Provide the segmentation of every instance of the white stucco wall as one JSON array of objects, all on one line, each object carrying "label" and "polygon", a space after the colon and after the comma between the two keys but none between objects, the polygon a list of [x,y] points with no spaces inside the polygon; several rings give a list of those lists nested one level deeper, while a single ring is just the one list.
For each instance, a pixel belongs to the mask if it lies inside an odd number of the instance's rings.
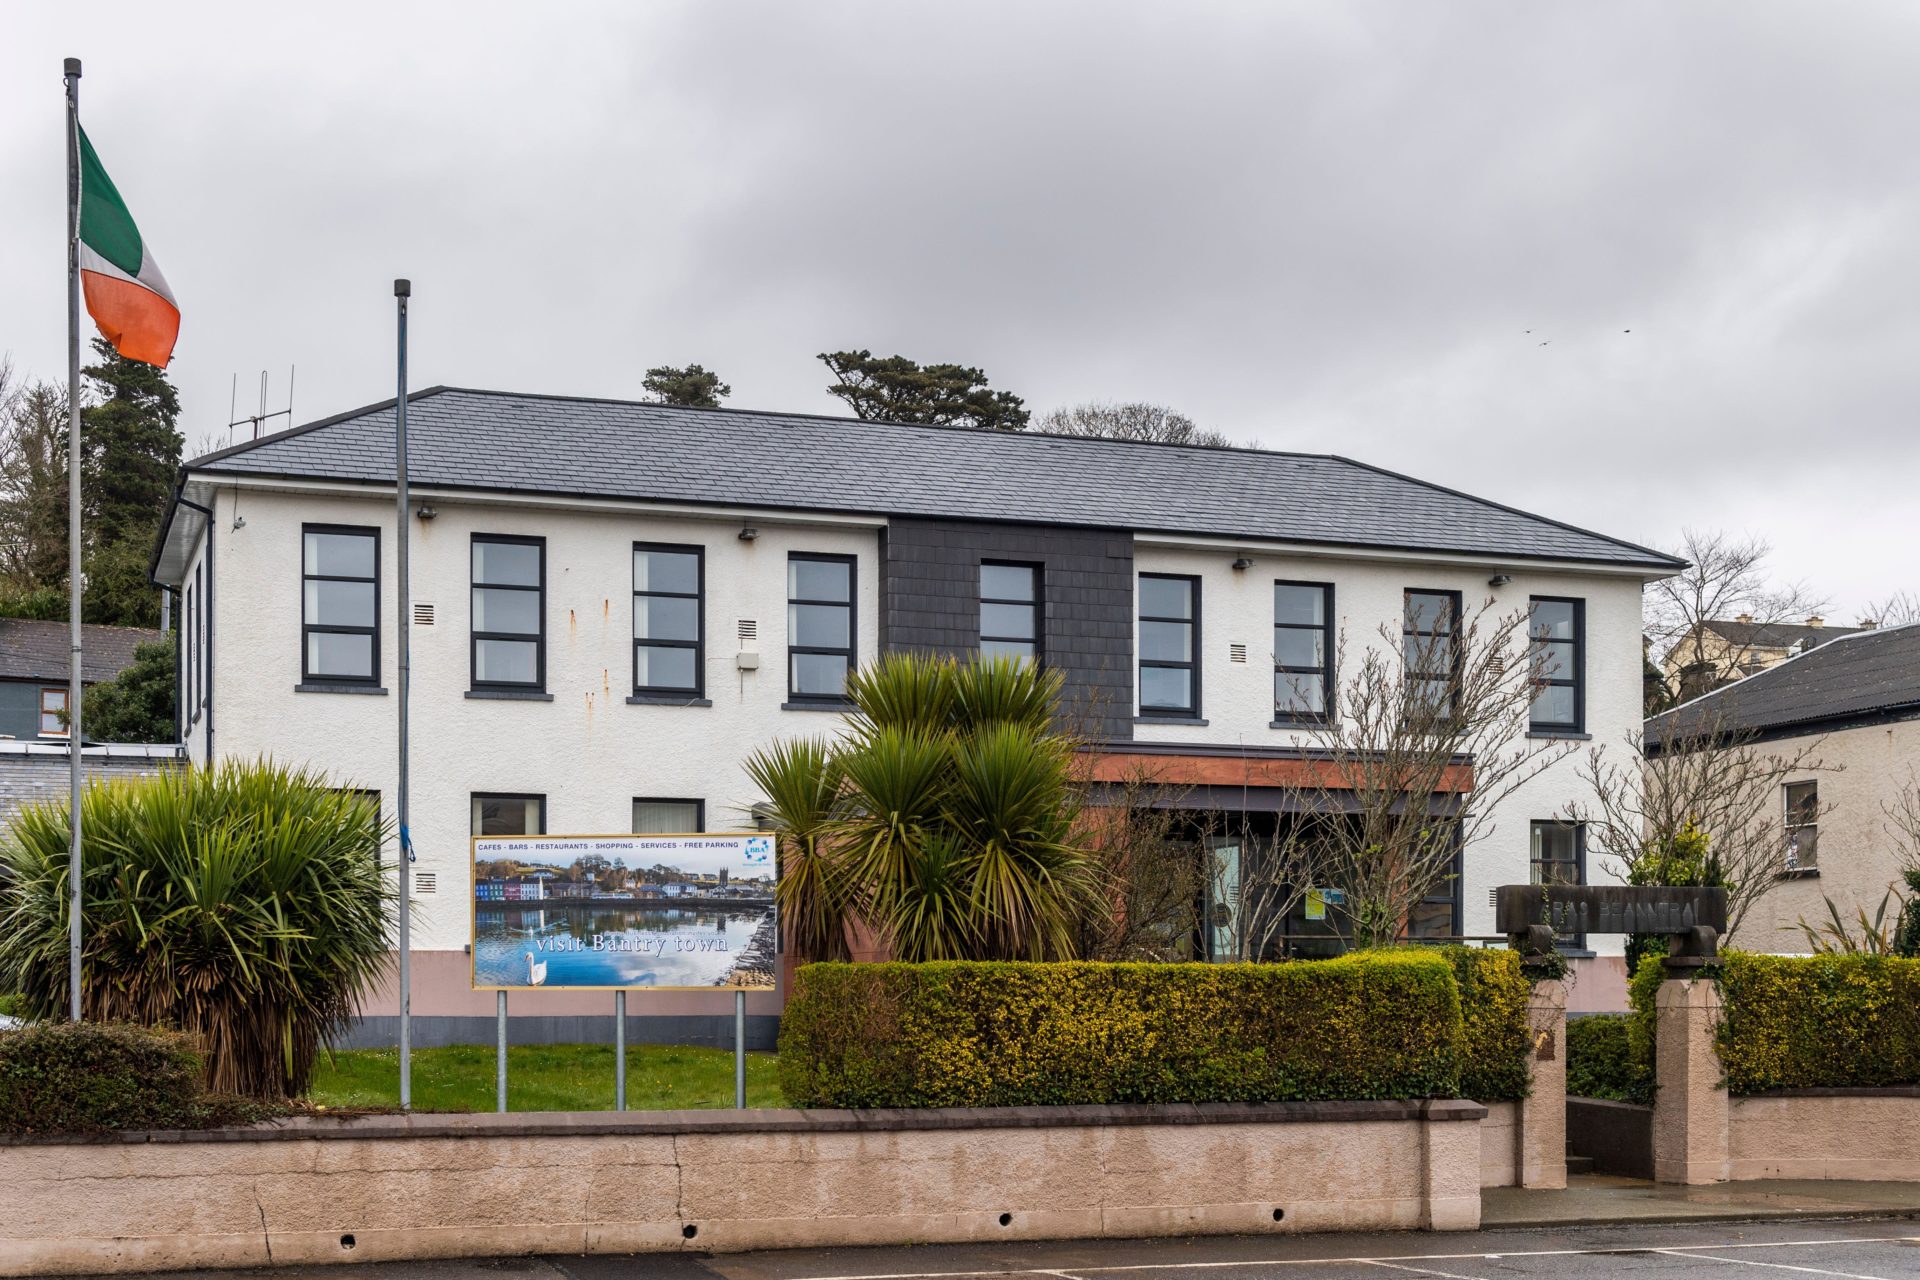
[{"label": "white stucco wall", "polygon": [[[790,549],[858,556],[856,645],[860,662],[876,652],[878,531],[874,526],[777,523],[756,515],[757,541],[741,541],[739,516],[661,516],[434,499],[437,519],[414,522],[411,569],[414,602],[435,605],[435,625],[412,628],[411,829],[421,872],[438,881],[415,917],[414,946],[458,951],[469,939],[471,793],[544,793],[549,834],[630,832],[634,797],[703,799],[710,830],[750,825],[743,809],[758,798],[740,765],[746,753],[779,737],[834,731],[838,715],[780,709],[786,698],[786,561]],[[216,751],[222,757],[269,755],[322,767],[342,784],[381,790],[390,815],[397,764],[394,696],[300,692],[301,535],[304,522],[381,527],[381,687],[396,688],[392,500],[245,491],[239,499],[246,526],[232,530],[233,493],[220,496],[216,520]],[[539,536],[547,539],[547,687],[553,702],[469,700],[469,547],[475,532]],[[632,543],[637,541],[697,544],[706,547],[706,707],[632,705]],[[758,671],[737,670],[739,619],[758,622]]]},{"label": "white stucco wall", "polygon": [[[1273,585],[1276,579],[1333,583],[1337,645],[1343,636],[1350,669],[1364,648],[1382,644],[1382,625],[1398,645],[1405,589],[1458,590],[1469,616],[1491,596],[1497,616],[1525,609],[1532,595],[1581,598],[1586,601],[1586,733],[1591,736],[1501,803],[1483,839],[1467,849],[1463,873],[1463,933],[1490,934],[1494,924],[1490,889],[1529,880],[1530,821],[1563,818],[1570,803],[1591,794],[1576,775],[1578,765],[1595,745],[1622,753],[1642,722],[1641,581],[1635,576],[1482,564],[1244,551],[1255,563],[1246,570],[1231,569],[1239,549],[1173,547],[1142,538],[1136,546],[1137,572],[1197,575],[1201,580],[1201,716],[1208,724],[1137,723],[1136,740],[1234,745],[1311,747],[1313,729],[1273,728]],[[1591,884],[1618,881],[1590,854],[1586,873]],[[1598,935],[1589,941],[1596,952],[1618,953],[1622,940]],[[1495,573],[1508,573],[1514,580],[1496,589],[1487,584]],[[1233,644],[1246,645],[1246,663],[1229,660]]]}]

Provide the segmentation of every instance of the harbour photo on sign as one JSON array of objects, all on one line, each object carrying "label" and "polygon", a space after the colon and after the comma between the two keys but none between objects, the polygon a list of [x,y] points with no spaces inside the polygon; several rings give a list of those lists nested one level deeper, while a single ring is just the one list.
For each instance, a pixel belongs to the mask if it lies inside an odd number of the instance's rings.
[{"label": "harbour photo on sign", "polygon": [[775,874],[772,837],[762,834],[711,833],[682,835],[481,837],[473,840],[473,986],[483,989],[590,988],[771,989],[774,985]]}]

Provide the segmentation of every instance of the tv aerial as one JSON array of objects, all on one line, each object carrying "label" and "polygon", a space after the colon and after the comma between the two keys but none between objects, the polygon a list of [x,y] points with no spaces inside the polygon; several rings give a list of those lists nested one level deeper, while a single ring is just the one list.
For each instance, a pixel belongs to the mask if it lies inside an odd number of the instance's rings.
[{"label": "tv aerial", "polygon": [[234,376],[230,396],[229,444],[234,443],[233,431],[241,425],[251,426],[251,438],[257,440],[262,435],[265,424],[275,418],[287,417],[290,425],[296,367],[290,365],[286,408],[270,412],[267,409],[269,375],[265,370],[260,373],[258,410],[255,415],[237,416],[237,372]]}]

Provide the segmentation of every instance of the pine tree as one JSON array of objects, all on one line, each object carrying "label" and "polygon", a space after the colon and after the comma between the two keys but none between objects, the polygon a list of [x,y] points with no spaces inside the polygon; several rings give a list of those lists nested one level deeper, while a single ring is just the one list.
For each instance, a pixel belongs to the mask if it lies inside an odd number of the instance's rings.
[{"label": "pine tree", "polygon": [[84,618],[89,622],[139,626],[157,625],[159,592],[147,580],[147,566],[181,455],[184,440],[177,426],[179,396],[161,369],[119,356],[105,341],[96,338],[92,345],[99,362],[82,370],[98,400],[82,410]]},{"label": "pine tree", "polygon": [[721,382],[717,373],[705,370],[699,363],[683,367],[661,366],[648,369],[642,385],[656,402],[685,407],[716,408],[731,392],[730,385]]},{"label": "pine tree", "polygon": [[959,426],[977,429],[1018,431],[1026,428],[1030,415],[1021,397],[1008,392],[991,390],[983,370],[952,364],[921,365],[902,356],[875,357],[867,349],[819,354],[837,380],[827,390],[847,403],[858,419]]}]

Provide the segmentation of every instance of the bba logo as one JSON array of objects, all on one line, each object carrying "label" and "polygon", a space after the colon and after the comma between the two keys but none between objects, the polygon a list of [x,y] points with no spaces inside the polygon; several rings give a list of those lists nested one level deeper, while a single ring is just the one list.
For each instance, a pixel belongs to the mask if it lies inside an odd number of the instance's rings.
[{"label": "bba logo", "polygon": [[770,862],[772,851],[772,838],[768,836],[751,836],[745,841],[744,860],[750,865],[764,865]]}]

